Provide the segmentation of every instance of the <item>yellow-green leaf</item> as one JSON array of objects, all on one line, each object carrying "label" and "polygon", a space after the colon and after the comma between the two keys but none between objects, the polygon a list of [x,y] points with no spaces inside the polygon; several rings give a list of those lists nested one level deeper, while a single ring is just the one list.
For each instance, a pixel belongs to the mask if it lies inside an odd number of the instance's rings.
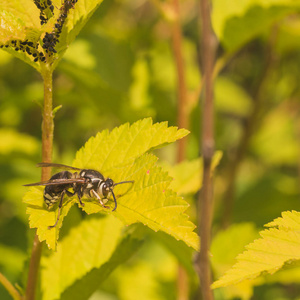
[{"label": "yellow-green leaf", "polygon": [[79,224],[71,229],[69,233],[62,241],[58,243],[57,251],[48,256],[43,256],[41,263],[42,267],[41,280],[42,280],[43,300],[60,299],[60,294],[67,288],[94,268],[98,268],[109,260],[117,245],[120,240],[123,226],[121,222],[112,216],[103,216],[99,218],[89,218],[83,221]]},{"label": "yellow-green leaf", "polygon": [[27,205],[26,213],[29,214],[29,224],[30,228],[37,228],[37,234],[41,242],[45,240],[47,244],[50,249],[56,249],[56,243],[59,236],[59,229],[61,228],[63,219],[67,214],[71,207],[75,202],[75,198],[64,202],[59,221],[56,227],[49,229],[48,226],[54,225],[57,217],[57,209],[53,209],[47,210],[46,206],[43,199],[43,187],[30,187],[28,192],[24,195],[23,200]]},{"label": "yellow-green leaf", "polygon": [[300,226],[300,213],[293,211],[282,213],[282,217],[275,220],[266,226],[274,226],[259,233],[261,237],[246,247],[246,251],[241,254],[237,257],[237,263],[218,280],[213,284],[213,288],[228,286],[242,281],[248,279],[252,279],[264,273],[268,273],[272,274],[282,268],[285,263],[300,259],[300,234],[299,230]]},{"label": "yellow-green leaf", "polygon": [[[106,205],[112,209],[103,208],[95,198],[82,198],[85,205],[82,209],[89,214],[101,212],[114,215],[128,225],[136,222],[140,222],[156,231],[161,230],[184,242],[195,249],[199,249],[199,240],[197,235],[194,231],[195,225],[188,220],[188,216],[184,213],[189,204],[169,188],[172,178],[156,164],[157,158],[148,151],[161,147],[185,136],[189,132],[183,129],[179,130],[175,127],[168,127],[166,122],[153,124],[151,119],[145,119],[130,125],[126,124],[114,129],[111,133],[104,131],[91,138],[82,149],[78,151],[73,165],[80,168],[87,168],[100,171],[106,178],[112,178],[114,182],[129,181],[133,180],[135,182],[117,185],[114,190],[117,200],[118,206],[116,210],[112,212],[113,204],[113,199],[109,199]],[[76,197],[64,202],[60,219],[56,227],[49,230],[47,226],[55,224],[57,208],[47,211],[43,202],[42,189],[32,187],[23,200],[29,204],[27,211],[30,216],[30,226],[37,228],[40,240],[45,240],[50,248],[55,248],[55,242],[64,217],[74,202],[78,202]]]},{"label": "yellow-green leaf", "polygon": [[[183,195],[195,193],[200,189],[202,185],[203,167],[203,158],[198,158],[190,161],[184,161],[174,166],[168,165],[164,166],[169,173],[170,176],[175,179],[171,182],[170,188],[177,192],[178,194]],[[216,167],[219,163],[222,157],[222,151],[217,151],[214,155],[212,165],[212,173]]]}]

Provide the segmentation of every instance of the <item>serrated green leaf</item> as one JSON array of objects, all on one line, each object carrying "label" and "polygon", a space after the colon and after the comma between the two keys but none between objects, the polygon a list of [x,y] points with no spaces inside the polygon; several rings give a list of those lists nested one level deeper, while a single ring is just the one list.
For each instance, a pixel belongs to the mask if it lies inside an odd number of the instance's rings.
[{"label": "serrated green leaf", "polygon": [[[244,247],[249,243],[258,237],[258,231],[253,223],[237,223],[239,224],[234,224],[225,230],[219,231],[213,240],[211,246],[210,251],[212,256],[211,261],[216,278],[220,276],[234,264],[236,256],[243,251]],[[236,285],[221,289],[225,299],[240,298],[244,300],[250,299],[253,293],[253,287],[257,284],[257,280],[248,280],[240,283]]]},{"label": "serrated green leaf", "polygon": [[272,274],[282,268],[284,264],[294,260],[300,260],[300,234],[299,230],[300,226],[300,213],[295,211],[291,212],[286,212],[282,213],[282,217],[275,220],[266,226],[275,226],[279,228],[271,228],[260,232],[261,238],[246,246],[246,251],[237,257],[237,263],[222,277],[212,285],[213,288],[222,287],[237,283],[247,279],[251,279],[255,278],[263,273],[268,273]]},{"label": "serrated green leaf", "polygon": [[57,209],[53,209],[47,210],[46,206],[43,199],[43,187],[30,187],[28,192],[23,196],[23,202],[27,204],[27,208],[26,212],[29,216],[29,224],[30,228],[37,228],[37,234],[41,242],[45,240],[47,244],[50,249],[56,249],[56,243],[59,236],[59,230],[62,226],[62,222],[64,218],[76,200],[75,198],[64,202],[59,221],[55,228],[48,229],[48,226],[54,225],[57,217]]},{"label": "serrated green leaf", "polygon": [[[120,239],[123,226],[121,222],[112,216],[103,216],[99,218],[89,218],[83,221],[77,226],[72,228],[69,233],[62,241],[58,243],[57,251],[48,256],[43,256],[41,263],[43,267],[41,277],[43,294],[44,292],[43,300],[61,299],[60,295],[64,290],[72,285],[77,280],[81,278],[94,268],[98,268],[105,263],[109,261],[111,256],[115,250]],[[108,265],[113,268],[113,262]]]},{"label": "serrated green leaf", "polygon": [[54,61],[53,68],[55,68],[57,64],[62,57],[62,56],[67,49],[70,44],[76,37],[89,19],[98,7],[102,2],[104,0],[80,0],[74,5],[73,9],[70,9],[68,16],[67,21],[64,27],[60,36],[59,42],[57,46],[57,50],[60,55],[59,55],[58,59]]},{"label": "serrated green leaf", "polygon": [[[57,30],[55,25],[60,17],[62,12],[61,8],[64,2],[60,0],[52,0],[54,10],[53,15],[47,7],[44,12],[49,19],[46,24],[40,25],[40,12],[32,0],[14,0],[10,1],[3,1],[0,4],[0,45],[9,45],[9,47],[2,48],[31,65],[39,71],[41,71],[41,67],[39,62],[34,62],[34,57],[25,52],[15,49],[19,47],[11,46],[9,43],[14,40],[23,41],[28,40],[35,43],[33,49],[44,52],[41,41],[45,33],[55,33]],[[62,57],[69,45],[75,38],[102,1],[103,0],[80,0],[71,7],[67,12],[67,17],[65,22],[63,22],[62,30],[59,34],[58,39],[58,43],[54,46],[57,53],[53,56],[52,67],[54,69]]]},{"label": "serrated green leaf", "polygon": [[300,212],[294,211],[284,211],[286,212],[282,212],[282,217],[277,218],[270,222],[265,225],[267,227],[278,227],[279,229],[296,230],[294,231],[300,230]]},{"label": "serrated green leaf", "polygon": [[131,163],[138,157],[147,152],[153,151],[155,149],[160,148],[186,136],[189,132],[184,129],[179,129],[176,127],[168,127],[168,123],[164,122],[152,124],[152,118],[147,118],[136,122],[131,126],[127,123],[115,129],[110,133],[106,130],[89,139],[85,146],[77,152],[75,161],[72,164],[82,168],[93,168],[104,173],[108,170],[118,167],[127,165]]},{"label": "serrated green leaf", "polygon": [[[156,166],[157,158],[147,152],[153,149],[160,147],[184,136],[189,132],[183,129],[179,130],[175,127],[168,127],[166,122],[152,125],[152,119],[145,119],[130,126],[126,124],[115,129],[110,133],[104,131],[88,141],[84,147],[78,151],[73,166],[98,170],[106,177],[113,178],[114,182],[118,182],[126,180],[134,180],[134,184],[130,183],[115,186],[115,193],[119,207],[114,212],[101,206],[96,199],[89,199],[83,198],[85,205],[83,209],[88,214],[101,212],[112,213],[126,224],[141,222],[156,231],[161,230],[184,242],[195,249],[199,249],[199,240],[197,234],[193,231],[195,226],[184,212],[188,206],[187,202],[178,196],[169,187],[172,178],[160,168]],[[54,249],[56,240],[64,217],[73,204],[78,201],[75,197],[64,203],[60,219],[56,227],[50,230],[46,228],[55,223],[57,209],[47,211],[43,203],[42,189],[32,188],[25,194],[24,201],[29,205],[27,211],[30,216],[30,227],[38,228],[37,232],[41,241],[45,240],[50,248]],[[108,205],[112,206],[113,202],[109,200]]]},{"label": "serrated green leaf", "polygon": [[[118,208],[113,214],[127,224],[131,224],[136,222],[140,222],[156,231],[161,230],[186,243],[195,249],[199,249],[199,242],[197,234],[193,232],[195,225],[188,220],[188,216],[183,213],[189,205],[168,188],[172,178],[155,165],[157,158],[146,153],[152,150],[161,147],[174,141],[186,135],[189,131],[182,129],[179,130],[175,127],[168,127],[166,122],[160,123],[152,124],[152,120],[149,118],[137,122],[129,127],[129,124],[122,125],[111,132],[105,131],[90,139],[83,148],[79,151],[73,164],[77,166],[99,170],[107,177],[113,178],[115,182],[126,180],[133,180],[135,181],[132,187],[124,184],[116,187],[115,193],[123,196],[118,198]],[[103,211],[103,209],[97,202],[86,200],[84,209],[88,214]]]}]

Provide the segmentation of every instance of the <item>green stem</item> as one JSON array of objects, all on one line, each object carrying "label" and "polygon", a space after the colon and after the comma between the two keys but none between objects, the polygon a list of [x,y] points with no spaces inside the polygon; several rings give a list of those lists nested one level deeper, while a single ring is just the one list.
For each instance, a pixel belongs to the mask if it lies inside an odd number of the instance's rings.
[{"label": "green stem", "polygon": [[[44,82],[44,103],[43,110],[42,133],[42,162],[51,162],[53,145],[53,131],[54,127],[53,122],[52,97],[52,77],[53,71],[49,63],[42,65],[42,74]],[[34,239],[30,262],[29,267],[27,284],[26,289],[26,300],[34,300],[35,296],[38,279],[38,275],[43,244],[39,240],[37,234]],[[51,168],[42,168],[41,180],[44,181],[49,179],[51,175]]]},{"label": "green stem", "polygon": [[0,281],[4,287],[12,297],[15,300],[21,300],[22,298],[22,297],[16,289],[5,276],[1,273],[0,274]]}]

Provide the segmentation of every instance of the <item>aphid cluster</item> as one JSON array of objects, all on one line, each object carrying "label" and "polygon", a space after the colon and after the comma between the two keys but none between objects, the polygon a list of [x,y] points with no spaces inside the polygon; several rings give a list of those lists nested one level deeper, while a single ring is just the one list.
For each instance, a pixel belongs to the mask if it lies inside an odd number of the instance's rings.
[{"label": "aphid cluster", "polygon": [[[57,52],[55,48],[57,43],[59,42],[59,38],[62,31],[63,26],[67,18],[70,9],[74,7],[78,0],[64,0],[64,1],[60,9],[59,17],[57,19],[53,29],[50,33],[46,32],[43,38],[42,43],[42,47],[48,55],[52,55]],[[45,62],[46,58],[43,52],[39,51],[40,43],[37,41],[31,41],[27,39],[25,41],[19,40],[14,40],[10,41],[6,44],[0,45],[0,48],[6,48],[10,47],[17,51],[21,51],[33,57],[34,62],[40,61],[41,62]],[[40,19],[41,25],[46,24],[51,16],[53,16],[54,12],[54,6],[51,0],[33,0],[35,4],[40,11]]]},{"label": "aphid cluster", "polygon": [[40,19],[41,25],[42,25],[48,22],[49,18],[49,14],[53,15],[54,9],[54,7],[51,0],[33,0],[35,4],[40,11]]},{"label": "aphid cluster", "polygon": [[46,33],[43,39],[43,46],[42,46],[48,54],[56,53],[55,47],[59,40],[60,35],[62,31],[62,29],[68,15],[69,10],[74,7],[74,6],[78,0],[65,0],[63,4],[60,9],[60,13],[58,18],[51,33]]},{"label": "aphid cluster", "polygon": [[26,53],[34,58],[34,62],[37,62],[39,59],[42,63],[43,62],[45,61],[45,57],[43,53],[43,52],[38,51],[38,44],[28,40],[23,41],[19,40],[13,40],[8,43],[4,45],[0,45],[0,48],[6,47],[6,48],[10,47],[14,48],[15,51],[19,51],[26,52]]},{"label": "aphid cluster", "polygon": [[[38,167],[56,167],[67,170],[55,174],[47,181],[24,185],[27,186],[38,186],[45,185],[44,194],[44,201],[48,209],[50,208],[59,201],[59,208],[57,218],[55,224],[49,227],[49,229],[54,227],[57,225],[60,215],[62,205],[65,194],[70,197],[74,195],[77,195],[79,201],[82,206],[85,206],[80,199],[84,196],[91,198],[96,198],[104,208],[109,208],[104,205],[103,199],[109,199],[112,195],[115,205],[113,212],[117,207],[117,203],[115,195],[113,191],[114,187],[119,184],[132,183],[135,181],[125,181],[114,183],[112,179],[108,178],[106,180],[101,173],[95,170],[89,169],[80,169],[60,164],[46,163],[39,163]],[[71,169],[74,173],[67,171]]]}]

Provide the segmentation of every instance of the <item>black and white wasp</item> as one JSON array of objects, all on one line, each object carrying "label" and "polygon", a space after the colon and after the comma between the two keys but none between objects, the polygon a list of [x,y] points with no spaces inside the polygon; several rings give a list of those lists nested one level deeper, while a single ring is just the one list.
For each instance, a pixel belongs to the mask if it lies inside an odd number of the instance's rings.
[{"label": "black and white wasp", "polygon": [[[49,227],[49,229],[55,227],[58,222],[65,194],[70,197],[76,194],[81,205],[85,206],[80,199],[84,196],[91,198],[96,198],[104,208],[110,208],[104,205],[103,200],[108,199],[113,196],[115,206],[112,211],[116,210],[117,206],[117,201],[113,190],[116,185],[127,183],[134,183],[134,181],[125,181],[114,183],[112,179],[108,178],[106,180],[101,173],[95,170],[89,169],[81,169],[61,164],[51,163],[38,163],[37,167],[54,167],[66,170],[55,174],[47,181],[40,182],[24,185],[27,186],[45,186],[44,193],[44,200],[47,207],[49,209],[56,203],[59,201],[59,206],[57,218],[55,224]],[[73,173],[69,171],[74,171]]]}]

